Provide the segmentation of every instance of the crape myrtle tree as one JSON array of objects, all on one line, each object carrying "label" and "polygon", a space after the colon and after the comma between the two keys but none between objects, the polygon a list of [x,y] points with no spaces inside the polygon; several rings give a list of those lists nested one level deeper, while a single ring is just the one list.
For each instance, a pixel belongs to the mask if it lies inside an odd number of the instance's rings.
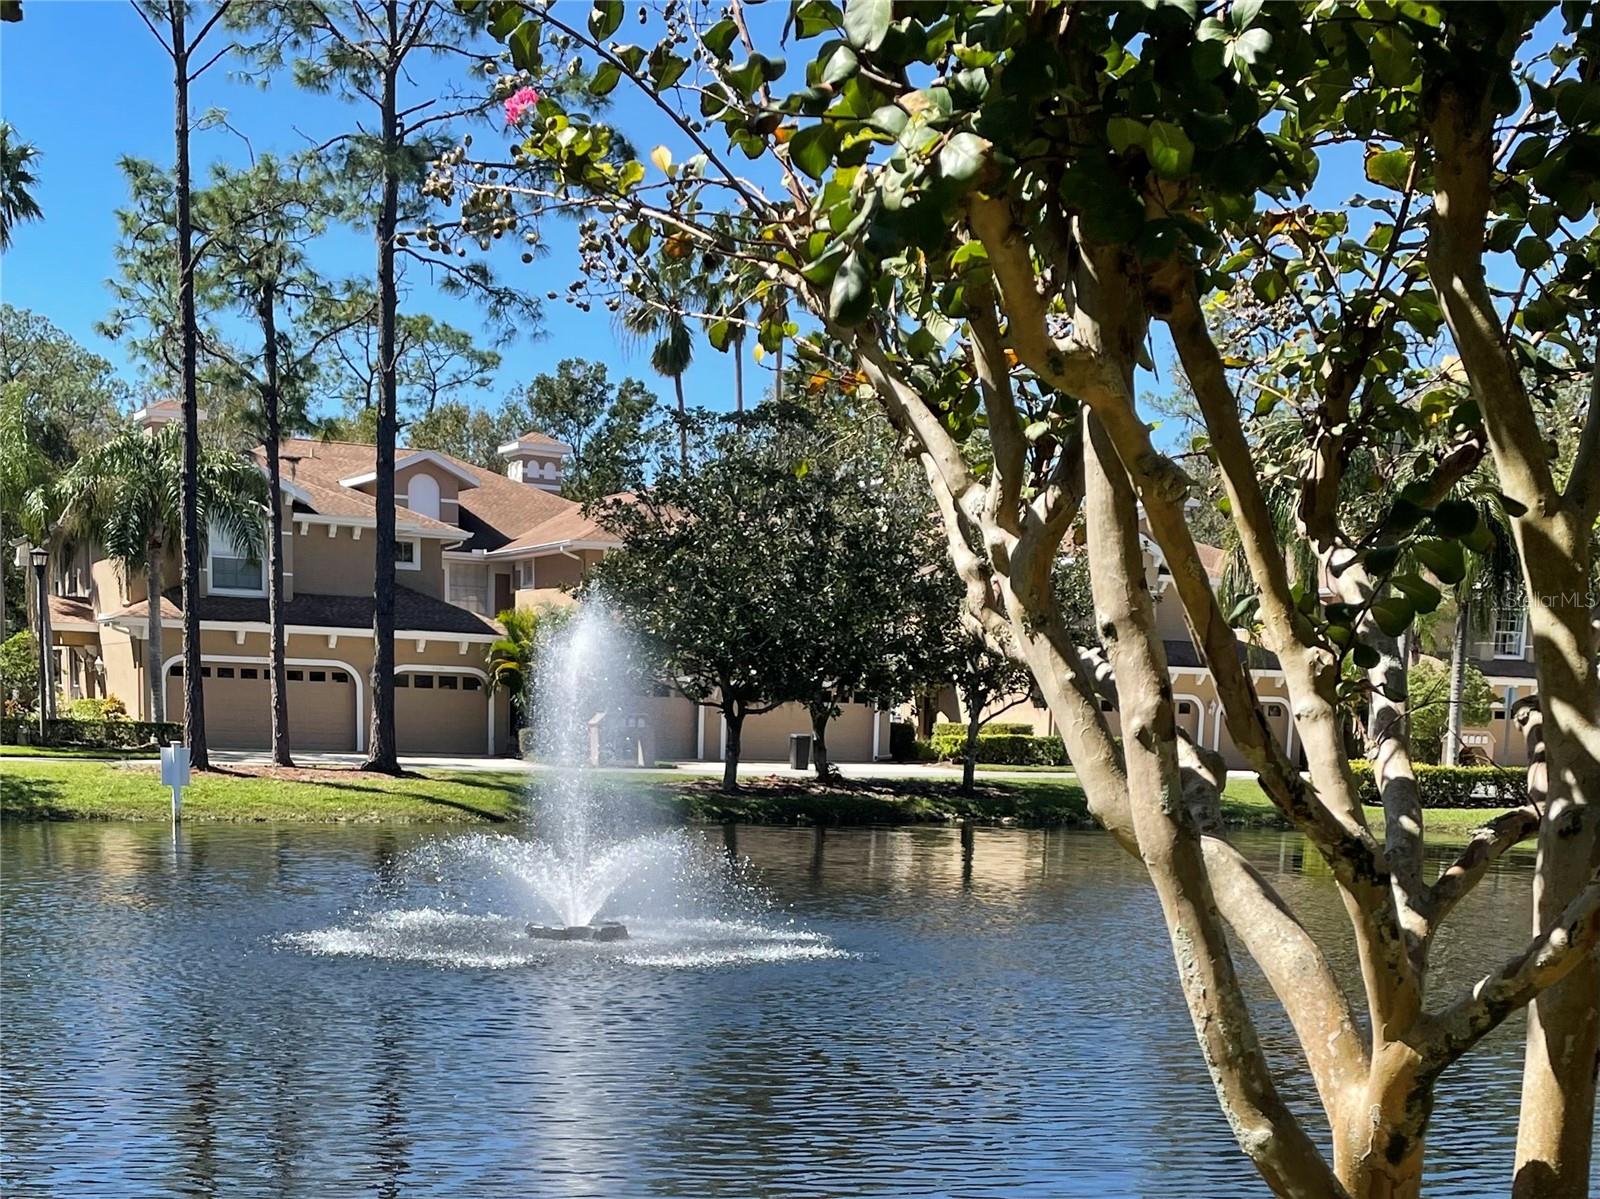
[{"label": "crape myrtle tree", "polygon": [[[1600,777],[1600,688],[1590,616],[1588,535],[1600,503],[1600,408],[1591,401],[1570,467],[1553,466],[1535,414],[1539,387],[1593,370],[1595,121],[1594,9],[1582,5],[990,4],[807,0],[789,8],[782,41],[808,58],[791,72],[766,31],[758,48],[738,3],[715,22],[674,4],[623,37],[624,4],[605,0],[591,9],[482,4],[516,55],[577,55],[640,92],[678,131],[655,165],[610,160],[615,134],[576,103],[542,100],[514,153],[457,161],[453,193],[466,210],[538,214],[581,206],[584,268],[596,287],[625,287],[670,245],[698,254],[707,273],[729,260],[758,266],[813,322],[920,453],[975,620],[1031,668],[1100,821],[1147,865],[1215,1092],[1241,1148],[1279,1195],[1412,1196],[1419,1192],[1436,1079],[1492,1029],[1531,1003],[1514,1194],[1577,1197],[1586,1192],[1593,1135],[1600,891],[1594,868]],[[1377,762],[1385,828],[1369,826],[1346,754],[1340,713],[1353,692],[1404,716],[1404,668],[1395,641],[1485,542],[1477,509],[1447,500],[1455,484],[1485,459],[1496,472],[1522,560],[1544,719],[1539,802],[1496,818],[1434,879],[1424,873],[1424,827],[1403,719],[1390,719]],[[1280,811],[1325,858],[1348,913],[1361,969],[1348,991],[1314,937],[1216,829],[1185,806],[1170,684],[1140,555],[1141,520],[1164,554],[1195,645],[1212,671],[1232,739]],[[1296,769],[1267,721],[1184,518],[1189,480],[1154,444],[1133,392],[1158,330],[1188,376],[1255,593],[1252,621],[1281,664],[1307,772]],[[1508,845],[1538,837],[1532,940],[1462,993],[1429,993],[1429,954],[1435,930]],[[1246,1005],[1224,925],[1259,966],[1296,1031],[1329,1128],[1331,1159],[1283,1099]],[[1332,587],[1291,580],[1248,427],[1273,381],[1302,431],[1291,462],[1294,520]],[[1122,752],[1108,734],[1091,668],[1061,619],[1050,581],[1062,536],[1083,516],[1096,618],[1121,701]],[[1210,300],[1240,288],[1298,310],[1292,336],[1261,362],[1226,355]],[[1411,446],[1371,516],[1340,501],[1349,464],[1401,436]],[[1363,146],[1359,195],[1325,207],[1310,186],[1339,142]],[[1453,356],[1468,394],[1428,391],[1417,376]],[[511,169],[532,159],[560,173],[555,185]]]},{"label": "crape myrtle tree", "polygon": [[805,634],[812,587],[808,559],[823,500],[817,481],[800,469],[784,423],[765,410],[693,439],[688,466],[671,454],[650,486],[637,496],[601,502],[596,510],[602,523],[622,539],[623,546],[599,563],[589,584],[608,600],[660,678],[690,700],[719,712],[725,727],[723,791],[737,792],[744,721],[795,697],[796,638]]}]

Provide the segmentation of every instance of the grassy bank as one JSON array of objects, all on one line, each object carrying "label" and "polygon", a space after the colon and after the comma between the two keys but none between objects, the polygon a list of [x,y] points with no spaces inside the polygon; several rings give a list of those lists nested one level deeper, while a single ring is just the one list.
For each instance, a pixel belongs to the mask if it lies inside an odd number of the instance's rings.
[{"label": "grassy bank", "polygon": [[2,744],[0,748],[0,758],[48,758],[82,760],[120,760],[143,759],[155,760],[159,758],[159,750],[102,749],[68,748],[42,746]]},{"label": "grassy bank", "polygon": [[[739,795],[721,795],[715,779],[669,771],[626,772],[628,785],[640,788],[663,820],[764,823],[897,824],[968,819],[1036,826],[1090,824],[1084,793],[1074,780],[1060,778],[980,779],[974,796],[960,796],[956,782],[947,778],[877,779],[821,785],[813,781],[772,778],[747,779]],[[498,823],[517,817],[541,784],[541,777],[520,772],[425,771],[394,779],[348,769],[296,770],[236,767],[198,775],[185,796],[185,818],[192,821],[354,823]],[[159,785],[153,763],[49,760],[14,757],[0,765],[0,819],[167,820],[169,796]],[[1282,827],[1281,817],[1253,780],[1232,780],[1224,793],[1224,816],[1236,826]],[[1429,811],[1429,832],[1448,838],[1463,836],[1493,813],[1470,811]],[[1381,813],[1368,813],[1381,825]]]}]

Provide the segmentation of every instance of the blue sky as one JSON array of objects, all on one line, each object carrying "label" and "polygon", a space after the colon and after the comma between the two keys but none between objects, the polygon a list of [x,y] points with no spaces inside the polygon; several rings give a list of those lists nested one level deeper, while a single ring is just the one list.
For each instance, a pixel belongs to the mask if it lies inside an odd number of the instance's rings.
[{"label": "blue sky", "polygon": [[[0,261],[0,299],[39,312],[114,364],[133,381],[138,373],[121,346],[94,331],[111,303],[105,282],[115,271],[116,209],[127,197],[118,162],[124,156],[144,157],[170,167],[173,152],[170,62],[127,2],[119,0],[26,0],[24,22],[0,26],[0,113],[42,151],[36,195],[46,218],[15,230],[13,246]],[[368,115],[334,97],[310,95],[281,78],[266,89],[238,78],[232,57],[217,64],[195,87],[192,110],[226,109],[229,123],[248,136],[256,152],[294,153]],[[543,335],[499,348],[504,360],[492,388],[463,394],[468,403],[492,403],[566,356],[604,361],[616,376],[633,373],[667,398],[671,387],[650,372],[647,348],[621,344],[609,315],[599,308],[585,314],[559,301],[547,304]],[[568,225],[546,231],[552,253],[525,267],[508,251],[505,278],[539,294],[564,291],[575,273],[574,233]],[[686,381],[690,403],[718,409],[732,408],[732,362],[702,344]],[[441,295],[421,273],[412,271],[403,303],[490,339],[472,302]],[[375,254],[370,236],[345,230],[329,236],[318,260],[329,273],[372,276]],[[210,161],[246,162],[245,144],[224,128],[194,135],[192,154],[198,183]],[[641,140],[658,131],[660,121],[638,97],[618,89],[615,117]],[[417,76],[419,85],[458,83],[454,68],[432,67]],[[747,362],[746,395],[752,397],[767,373]]]}]

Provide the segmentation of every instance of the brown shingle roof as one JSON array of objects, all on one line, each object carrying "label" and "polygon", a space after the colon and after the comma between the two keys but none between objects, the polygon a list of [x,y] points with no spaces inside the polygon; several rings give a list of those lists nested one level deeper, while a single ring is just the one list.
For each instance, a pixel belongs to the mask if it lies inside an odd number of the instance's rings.
[{"label": "brown shingle roof", "polygon": [[52,594],[47,598],[52,631],[92,629],[97,629],[92,605],[89,600]]},{"label": "brown shingle roof", "polygon": [[[397,630],[457,634],[500,634],[500,626],[466,609],[398,585],[395,589],[396,626]],[[372,628],[374,603],[371,595],[298,594],[285,605],[285,622],[290,625],[331,628],[364,629]],[[266,598],[208,595],[199,601],[201,621],[266,624],[269,615]],[[161,596],[161,611],[164,619],[178,619],[181,592],[172,589]],[[148,619],[146,601],[137,601],[108,615],[139,620]]]},{"label": "brown shingle roof", "polygon": [[[478,487],[465,489],[459,494],[460,516],[455,525],[469,534],[459,548],[491,550],[548,544],[565,540],[616,540],[582,515],[580,504],[441,452],[440,456],[477,480]],[[314,511],[328,515],[370,516],[374,511],[373,499],[366,493],[341,486],[338,480],[372,470],[375,450],[371,445],[292,438],[280,447],[284,477],[310,495]],[[400,522],[442,528],[452,527],[399,507]],[[396,455],[412,452],[401,447]]]}]

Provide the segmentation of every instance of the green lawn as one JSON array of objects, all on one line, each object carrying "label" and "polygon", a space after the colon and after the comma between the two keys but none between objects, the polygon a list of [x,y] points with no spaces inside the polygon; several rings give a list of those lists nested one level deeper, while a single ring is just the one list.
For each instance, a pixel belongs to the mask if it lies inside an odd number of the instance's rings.
[{"label": "green lawn", "polygon": [[25,745],[0,744],[0,758],[59,758],[93,760],[157,759],[160,753],[156,750],[67,748]]},{"label": "green lawn", "polygon": [[[878,779],[822,786],[808,779],[747,779],[740,795],[722,796],[714,778],[660,770],[610,773],[641,789],[664,821],[888,824],[969,819],[1030,825],[1088,825],[1084,792],[1072,778],[980,779],[974,797],[959,796],[956,781],[945,778]],[[287,776],[233,768],[197,776],[185,795],[185,818],[192,821],[290,821],[331,823],[500,822],[516,817],[542,784],[540,776],[513,771],[477,772],[430,770],[393,779],[349,770],[296,771]],[[47,760],[14,757],[0,766],[0,818],[15,819],[167,820],[170,800],[151,763]],[[1234,826],[1282,827],[1282,820],[1254,781],[1233,780],[1224,791],[1224,816]],[[1459,838],[1494,813],[1479,811],[1432,811],[1426,816],[1431,833]]]}]

